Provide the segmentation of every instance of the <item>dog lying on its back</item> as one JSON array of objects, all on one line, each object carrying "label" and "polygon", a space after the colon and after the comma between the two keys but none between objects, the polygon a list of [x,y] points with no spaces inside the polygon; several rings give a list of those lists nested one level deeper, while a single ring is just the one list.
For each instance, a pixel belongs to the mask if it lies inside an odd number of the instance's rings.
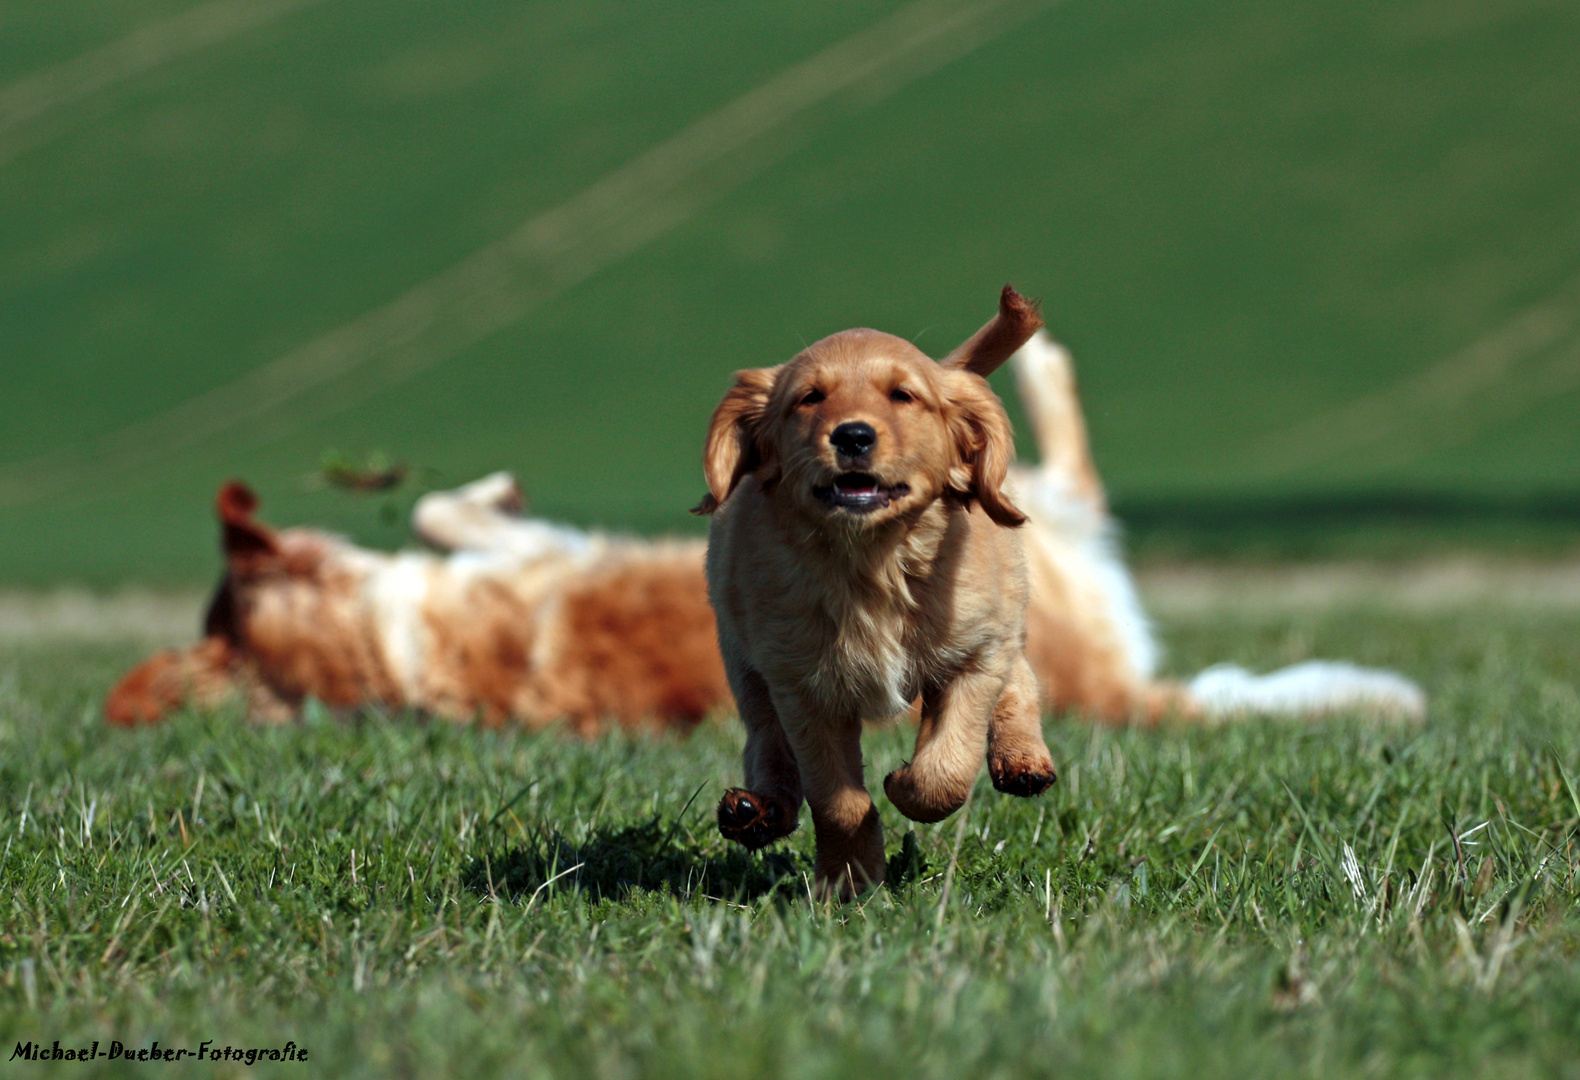
[{"label": "dog lying on its back", "polygon": [[372,552],[313,529],[274,530],[253,517],[257,500],[243,484],[227,484],[216,499],[227,569],[205,615],[205,638],[191,649],[161,651],[124,677],[104,703],[107,720],[126,725],[156,721],[182,704],[213,706],[240,698],[255,719],[290,720],[309,697],[341,710],[373,705],[493,724],[515,722],[538,728],[561,720],[581,735],[593,735],[611,721],[628,728],[658,725],[688,728],[730,701],[705,597],[702,544],[613,540],[519,517],[520,493],[511,477],[499,473],[457,491],[426,496],[414,514],[418,533],[451,555]]},{"label": "dog lying on its back", "polygon": [[1042,325],[1032,306],[1006,286],[996,319],[940,364],[905,340],[870,330],[849,330],[825,338],[780,367],[740,372],[711,421],[704,458],[709,493],[698,511],[711,514],[707,568],[725,665],[747,733],[744,788],[727,791],[717,811],[722,833],[754,848],[793,831],[803,797],[810,806],[816,831],[816,878],[820,888],[848,895],[884,880],[884,851],[878,814],[865,788],[860,743],[863,722],[897,717],[918,697],[922,705],[914,757],[884,780],[890,802],[913,820],[935,823],[965,803],[985,753],[995,788],[1021,796],[1037,795],[1055,781],[1054,766],[1042,736],[1038,681],[1026,657],[1027,563],[1019,528],[1026,520],[1005,490],[1014,449],[1009,420],[984,379]]}]

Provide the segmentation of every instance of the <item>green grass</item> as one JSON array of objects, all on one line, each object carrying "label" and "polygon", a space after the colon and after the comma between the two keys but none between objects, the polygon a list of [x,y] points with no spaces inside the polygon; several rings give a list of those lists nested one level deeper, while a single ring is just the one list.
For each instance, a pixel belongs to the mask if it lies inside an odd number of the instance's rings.
[{"label": "green grass", "polygon": [[[310,1066],[225,1067],[217,1075],[816,1077],[1575,1076],[1580,1023],[1580,864],[1575,851],[1580,770],[1580,616],[1569,610],[1405,615],[1374,609],[1179,619],[1168,628],[1178,672],[1228,657],[1264,666],[1317,654],[1394,664],[1425,682],[1434,699],[1429,720],[1415,729],[1360,721],[1114,731],[1049,720],[1061,782],[1042,800],[1013,801],[980,784],[965,816],[914,830],[884,804],[892,883],[862,903],[836,907],[808,902],[809,829],[766,858],[727,848],[710,825],[712,802],[735,775],[740,736],[733,721],[682,740],[582,742],[380,717],[253,729],[222,715],[188,715],[154,731],[106,731],[93,714],[105,684],[136,651],[114,646],[10,646],[0,660],[0,1050],[18,1041],[307,1046]],[[866,740],[870,771],[880,773],[905,755],[908,732],[875,729]],[[124,1063],[10,1066],[44,1075],[124,1075]],[[1360,899],[1341,868],[1348,848],[1359,865]]]},{"label": "green grass", "polygon": [[[281,520],[323,522],[384,543],[398,530],[301,485],[324,449],[383,450],[457,483],[500,466],[518,470],[541,511],[577,521],[664,532],[687,528],[704,422],[733,368],[779,361],[818,335],[852,324],[879,325],[941,352],[980,324],[1005,279],[1042,298],[1054,329],[1075,347],[1100,462],[1121,505],[1365,494],[1574,498],[1580,433],[1574,274],[1580,269],[1579,9],[1542,0],[1229,2],[1165,7],[1139,0],[1016,1],[978,46],[818,101],[680,185],[690,202],[669,219],[651,191],[603,216],[618,235],[657,222],[633,251],[611,254],[578,232],[543,274],[521,270],[513,284],[548,289],[496,330],[471,336],[448,318],[405,359],[372,353],[348,373],[243,418],[252,397],[203,419],[235,424],[187,444],[192,417],[150,434],[125,431],[341,328],[440,274],[777,75],[900,10],[895,0],[799,5],[319,1],[107,85],[0,132],[0,575],[7,582],[192,580],[209,575],[211,492],[232,474],[253,480]],[[0,92],[190,8],[175,2],[15,0],[0,17]],[[1554,334],[1500,345],[1489,384],[1442,379],[1378,421],[1361,441],[1330,435],[1322,419],[1453,357],[1548,302]]]}]

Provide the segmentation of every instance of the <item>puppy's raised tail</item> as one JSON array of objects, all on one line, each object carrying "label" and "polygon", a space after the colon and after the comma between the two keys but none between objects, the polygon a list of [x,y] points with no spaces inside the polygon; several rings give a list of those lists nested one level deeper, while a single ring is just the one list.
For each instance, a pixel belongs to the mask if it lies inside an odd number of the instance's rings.
[{"label": "puppy's raised tail", "polygon": [[1340,713],[1358,713],[1414,721],[1425,715],[1427,699],[1419,685],[1394,671],[1363,667],[1344,661],[1306,661],[1260,676],[1234,664],[1217,664],[1201,672],[1184,686],[1187,702],[1206,718],[1233,719],[1250,716],[1317,716]]},{"label": "puppy's raised tail", "polygon": [[1018,293],[1012,285],[1006,284],[1001,292],[998,314],[972,336],[939,361],[941,366],[961,369],[972,372],[985,378],[1011,357],[1044,323],[1036,303]]}]

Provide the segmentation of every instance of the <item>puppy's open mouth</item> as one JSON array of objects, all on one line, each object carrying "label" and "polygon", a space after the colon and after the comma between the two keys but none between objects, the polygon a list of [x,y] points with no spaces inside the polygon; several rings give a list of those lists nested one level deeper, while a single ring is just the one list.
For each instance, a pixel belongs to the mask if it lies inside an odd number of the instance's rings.
[{"label": "puppy's open mouth", "polygon": [[814,496],[828,506],[858,514],[868,513],[888,506],[891,502],[909,493],[909,485],[902,483],[885,486],[874,475],[858,472],[849,472],[837,476],[831,486],[813,488]]}]

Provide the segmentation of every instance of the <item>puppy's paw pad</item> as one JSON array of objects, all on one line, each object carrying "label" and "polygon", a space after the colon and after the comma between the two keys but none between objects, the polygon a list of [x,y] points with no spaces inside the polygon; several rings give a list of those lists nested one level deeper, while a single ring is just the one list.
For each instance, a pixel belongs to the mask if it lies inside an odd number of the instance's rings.
[{"label": "puppy's paw pad", "polygon": [[1056,783],[1057,775],[1050,761],[1027,767],[989,767],[995,790],[1018,797],[1032,797],[1041,794]]},{"label": "puppy's paw pad", "polygon": [[727,791],[718,805],[717,813],[719,830],[722,835],[750,849],[760,848],[793,832],[798,824],[794,816],[780,800],[738,788],[732,788]]}]

